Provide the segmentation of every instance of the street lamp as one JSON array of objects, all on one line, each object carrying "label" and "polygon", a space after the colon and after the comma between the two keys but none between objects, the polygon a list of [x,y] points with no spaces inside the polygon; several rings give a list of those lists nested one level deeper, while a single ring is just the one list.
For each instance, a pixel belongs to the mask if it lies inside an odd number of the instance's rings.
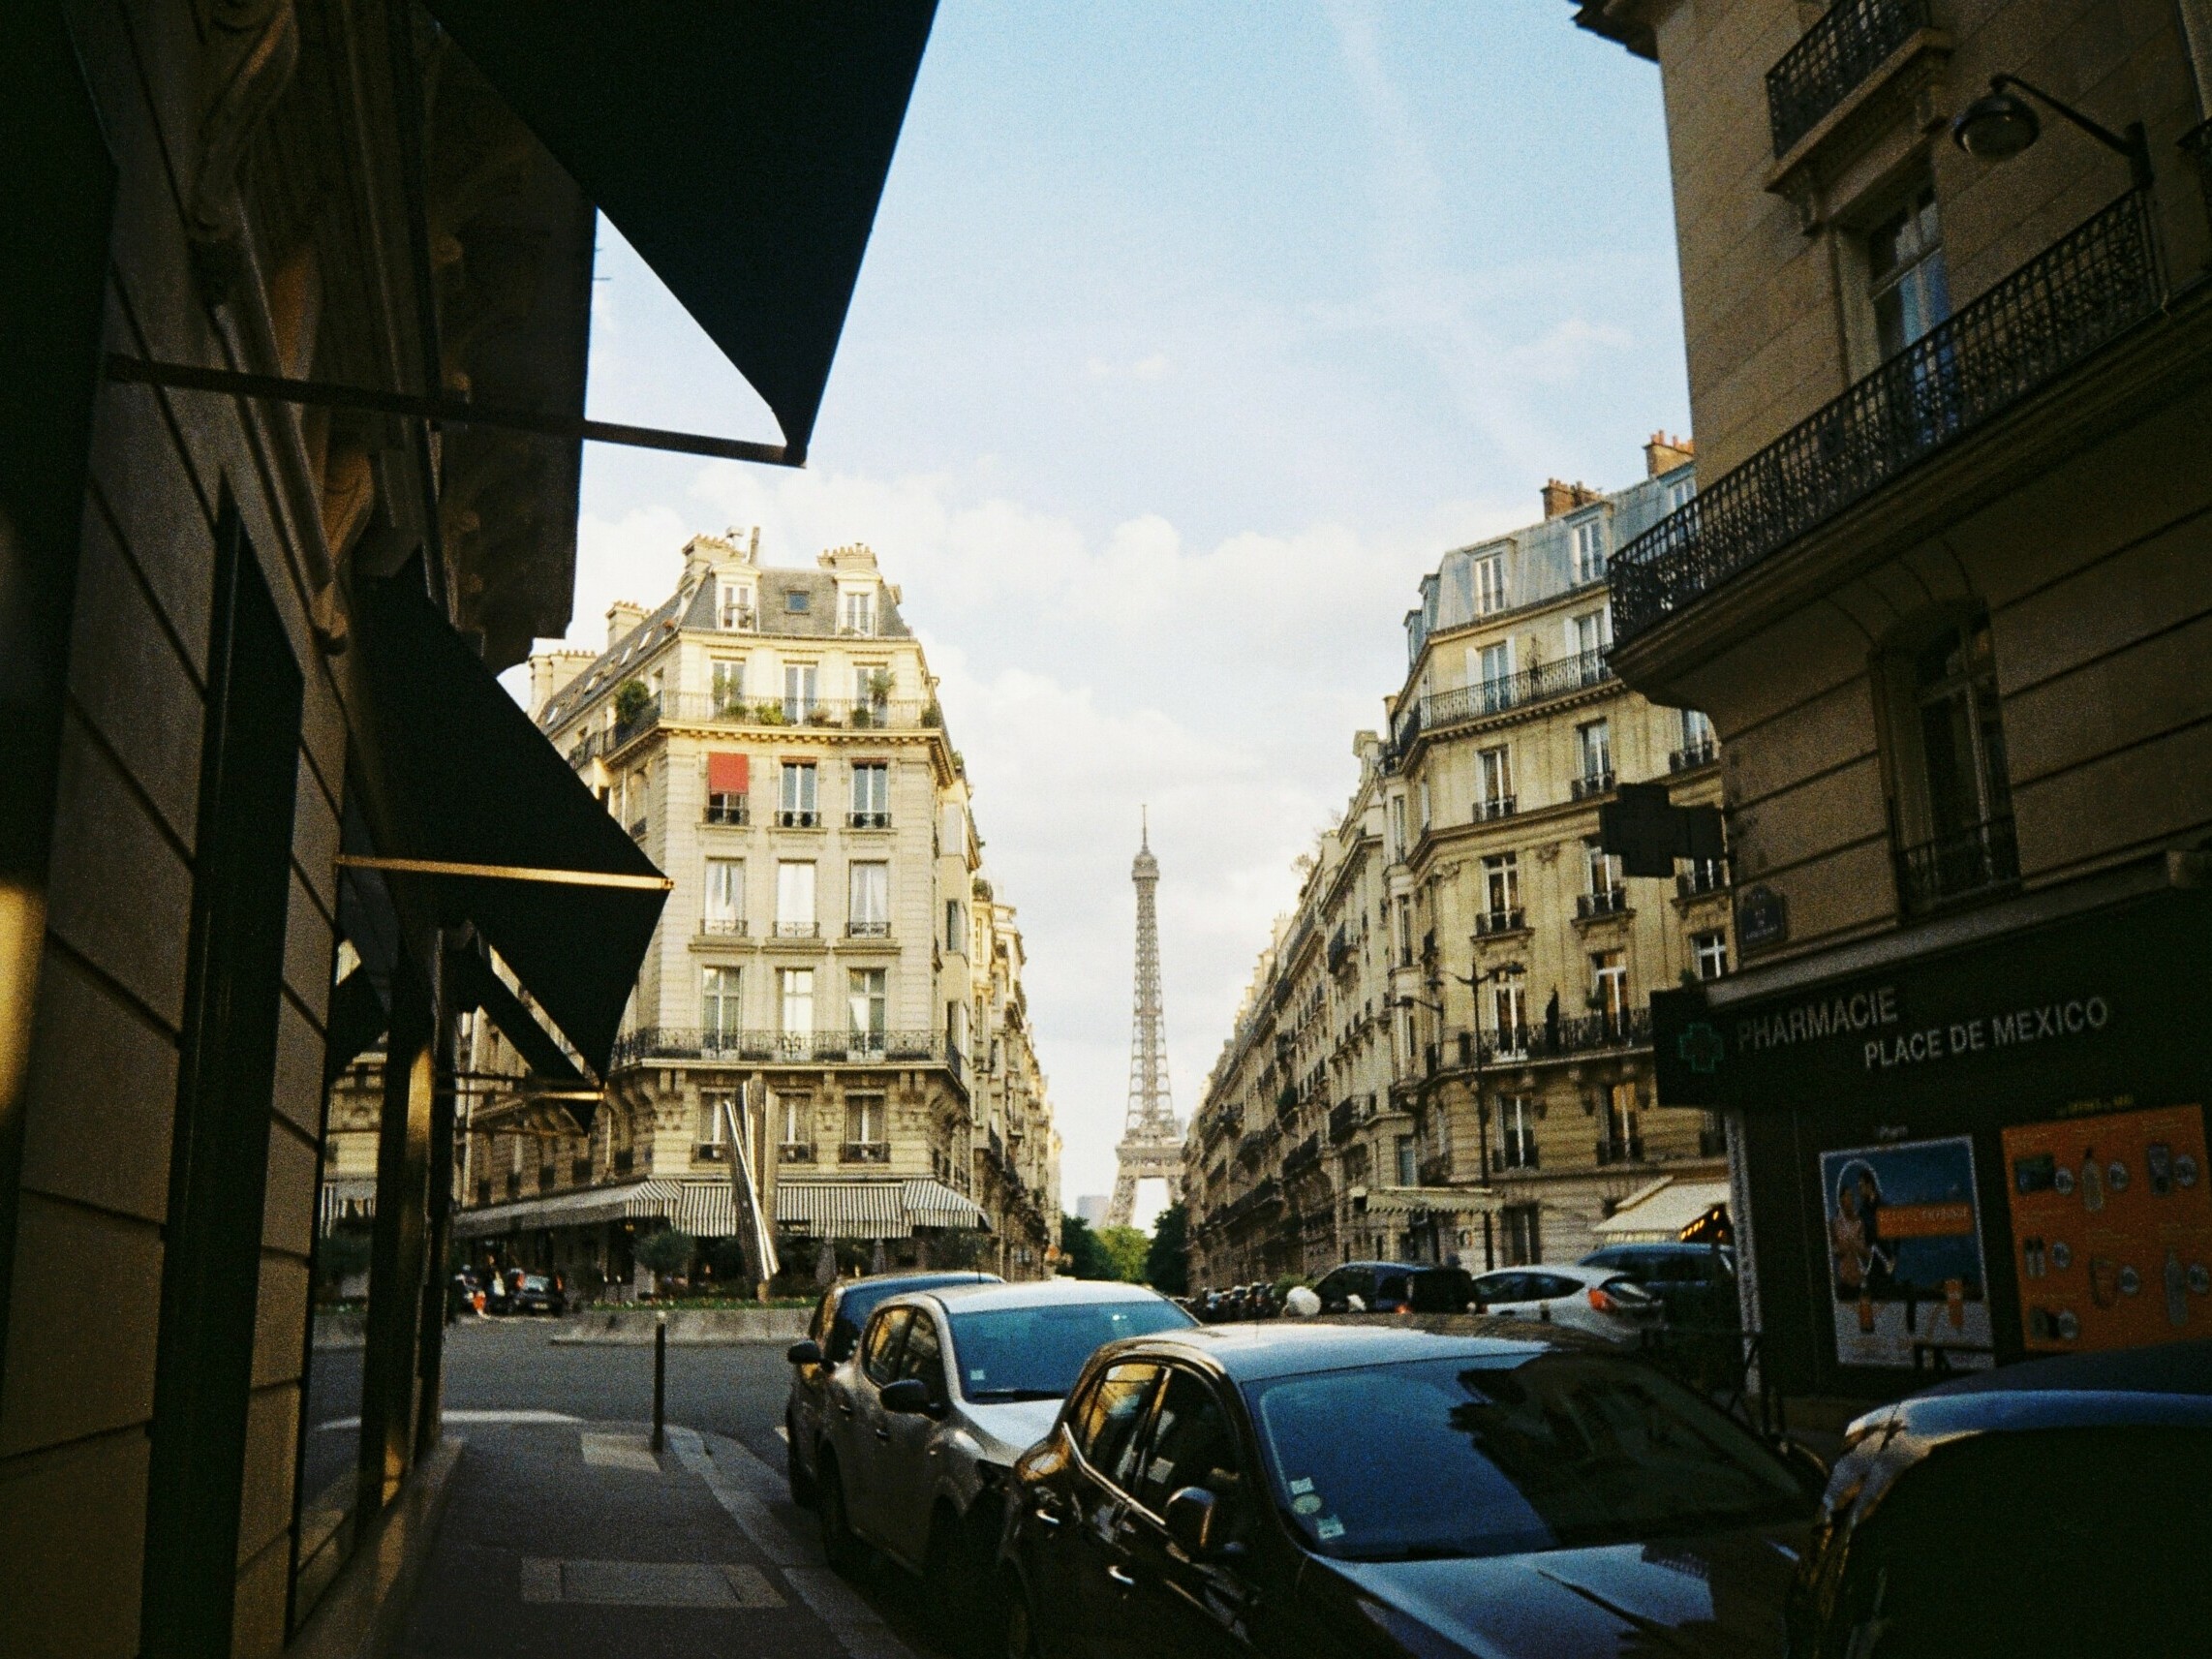
[{"label": "street lamp", "polygon": [[2017,93],[2027,94],[2129,162],[2134,184],[2139,189],[2149,188],[2153,177],[2146,130],[2139,120],[2118,134],[2020,77],[2001,73],[1990,77],[1989,91],[1963,108],[1952,121],[1952,138],[1962,151],[1987,163],[2007,160],[2029,148],[2039,138],[2042,124],[2033,107]]}]

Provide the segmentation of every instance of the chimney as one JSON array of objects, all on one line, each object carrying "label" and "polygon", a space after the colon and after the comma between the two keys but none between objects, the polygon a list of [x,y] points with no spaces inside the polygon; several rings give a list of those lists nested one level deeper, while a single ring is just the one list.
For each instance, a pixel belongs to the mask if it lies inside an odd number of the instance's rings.
[{"label": "chimney", "polygon": [[1553,478],[1547,481],[1541,490],[1545,519],[1550,520],[1582,507],[1598,504],[1602,499],[1601,493],[1579,481],[1571,484]]},{"label": "chimney", "polygon": [[548,700],[569,685],[580,671],[594,660],[594,654],[588,651],[558,649],[532,655],[529,661],[531,676],[531,713],[534,719]]},{"label": "chimney", "polygon": [[1669,436],[1663,432],[1655,432],[1644,446],[1648,476],[1655,477],[1694,461],[1694,439]]},{"label": "chimney", "polygon": [[606,614],[608,627],[607,648],[610,652],[619,645],[623,638],[642,622],[646,614],[645,608],[630,601],[618,601],[610,606]]}]

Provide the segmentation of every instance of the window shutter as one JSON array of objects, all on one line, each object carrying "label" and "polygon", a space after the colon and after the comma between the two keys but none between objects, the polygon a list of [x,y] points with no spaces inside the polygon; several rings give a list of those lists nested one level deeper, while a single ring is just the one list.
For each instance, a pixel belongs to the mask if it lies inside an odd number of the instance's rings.
[{"label": "window shutter", "polygon": [[749,765],[747,754],[732,753],[710,753],[707,758],[707,792],[716,795],[743,795],[748,792]]}]

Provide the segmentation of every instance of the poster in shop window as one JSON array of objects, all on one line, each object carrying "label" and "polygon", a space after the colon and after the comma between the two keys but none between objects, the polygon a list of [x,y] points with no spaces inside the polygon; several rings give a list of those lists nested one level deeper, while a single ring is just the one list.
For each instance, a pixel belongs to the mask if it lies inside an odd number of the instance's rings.
[{"label": "poster in shop window", "polygon": [[2207,1180],[2205,1121],[2198,1106],[2104,1114],[2007,1128],[2002,1132],[2025,1345],[2031,1351],[2054,1353],[2122,1348],[2212,1335],[2212,1180]]},{"label": "poster in shop window", "polygon": [[1859,1367],[1977,1368],[1991,1364],[1992,1340],[1977,1204],[1972,1142],[1959,1137],[1822,1152],[1821,1163],[1838,1362]]}]

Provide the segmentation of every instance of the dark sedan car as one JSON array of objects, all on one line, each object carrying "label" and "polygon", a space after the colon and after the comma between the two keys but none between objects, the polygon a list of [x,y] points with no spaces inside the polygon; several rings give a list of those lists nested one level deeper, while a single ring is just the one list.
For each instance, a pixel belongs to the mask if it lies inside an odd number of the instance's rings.
[{"label": "dark sedan car", "polygon": [[1617,1655],[1628,1652],[1770,1653],[1781,1648],[1783,1601],[1816,1496],[1807,1482],[1750,1432],[1645,1364],[1575,1335],[1500,1325],[1494,1335],[1463,1335],[1393,1324],[1275,1323],[1179,1331],[1105,1346],[1092,1359],[1051,1433],[1017,1462],[1001,1559],[1006,1653],[1058,1659],[1189,1659],[1240,1652],[1328,1659],[1337,1655]]},{"label": "dark sedan car", "polygon": [[[1347,1263],[1331,1271],[1313,1287],[1326,1314],[1353,1311],[1386,1312],[1460,1313],[1470,1310],[1476,1299],[1470,1275],[1459,1268],[1399,1262],[1369,1261]],[[1355,1295],[1363,1306],[1356,1310],[1349,1304]]]},{"label": "dark sedan car", "polygon": [[2200,1340],[2128,1351],[2034,1361],[1945,1384],[1862,1417],[1849,1428],[1790,1607],[1791,1652],[1798,1659],[1902,1659],[1967,1653],[2036,1659],[2046,1655],[2121,1654],[2147,1659],[2212,1653],[2212,1341]]},{"label": "dark sedan car", "polygon": [[813,1504],[814,1490],[814,1451],[821,1442],[826,1393],[832,1373],[852,1360],[861,1330],[877,1306],[899,1293],[961,1284],[999,1282],[998,1275],[981,1272],[918,1271],[880,1275],[830,1286],[818,1300],[804,1339],[789,1350],[791,1376],[785,1411],[786,1473],[791,1499],[802,1507]]}]

